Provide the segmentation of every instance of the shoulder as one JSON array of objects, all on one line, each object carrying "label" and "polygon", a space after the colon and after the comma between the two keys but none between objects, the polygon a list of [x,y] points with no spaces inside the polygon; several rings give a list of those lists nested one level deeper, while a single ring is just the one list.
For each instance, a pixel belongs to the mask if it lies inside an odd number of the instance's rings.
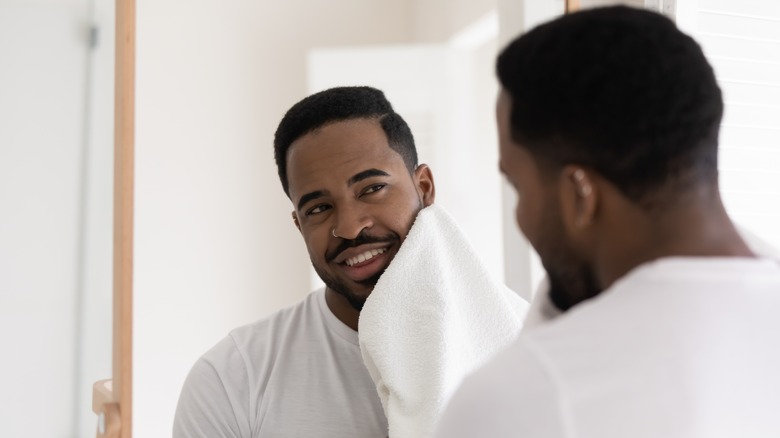
[{"label": "shoulder", "polygon": [[231,339],[226,337],[195,362],[184,382],[179,398],[174,419],[173,436],[177,438],[225,437],[248,436],[249,431],[245,430],[250,410],[245,401],[248,396],[248,378],[245,364],[242,356]]},{"label": "shoulder", "polygon": [[565,437],[565,420],[561,402],[561,397],[554,373],[546,363],[545,359],[526,336],[522,336],[478,371],[466,378],[451,400],[439,425],[437,436],[442,438],[473,437],[487,436],[496,437],[531,436]]},{"label": "shoulder", "polygon": [[[256,371],[260,364],[274,358],[279,350],[288,347],[292,338],[298,336],[316,319],[321,318],[317,300],[319,291],[314,291],[299,303],[280,310],[267,317],[235,329],[203,355],[195,364],[191,372],[191,378],[196,379],[200,376],[211,376],[231,383],[239,377]],[[236,382],[242,384],[246,382]]]},{"label": "shoulder", "polygon": [[174,437],[227,436],[249,436],[244,434],[230,434],[248,425],[253,407],[249,405],[250,395],[262,383],[264,370],[273,364],[279,351],[285,344],[302,320],[316,316],[316,291],[299,303],[279,311],[254,323],[237,328],[211,348],[196,361],[185,380],[178,402],[174,427]]},{"label": "shoulder", "polygon": [[[280,310],[263,319],[234,329],[222,343],[227,343],[247,360],[269,354],[289,344],[292,338],[304,335],[306,328],[322,319],[321,311],[317,301],[322,291],[318,290],[311,293],[303,300],[296,304]],[[215,358],[229,354],[228,347],[219,344],[203,356],[207,358]]]},{"label": "shoulder", "polygon": [[[319,290],[311,293],[301,302],[283,309],[255,322],[236,328],[204,354],[194,365],[189,380],[196,380],[200,377],[210,376],[231,383],[241,376],[246,376],[248,372],[257,371],[258,362],[267,362],[269,358],[273,358],[279,350],[289,345],[291,337],[301,336],[301,330],[309,325],[313,320],[321,317],[317,301]],[[234,382],[242,385],[246,382]]]}]

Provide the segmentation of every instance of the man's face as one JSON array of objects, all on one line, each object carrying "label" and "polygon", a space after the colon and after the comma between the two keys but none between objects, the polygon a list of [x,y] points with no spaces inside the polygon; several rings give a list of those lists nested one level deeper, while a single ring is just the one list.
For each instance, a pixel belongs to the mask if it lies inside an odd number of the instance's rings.
[{"label": "man's face", "polygon": [[514,142],[511,136],[510,120],[511,98],[507,92],[502,89],[497,102],[497,119],[499,142],[500,169],[517,192],[516,221],[521,230],[539,255],[549,278],[551,288],[550,297],[555,305],[565,311],[580,299],[596,295],[599,289],[593,271],[583,259],[578,256],[567,236],[561,215],[561,206],[558,200],[558,183],[556,177],[545,173],[552,171],[547,168],[541,168],[538,161],[528,150]]},{"label": "man's face", "polygon": [[355,119],[329,124],[296,140],[289,149],[287,165],[290,196],[294,207],[293,215],[305,241],[314,268],[327,287],[347,298],[353,307],[360,310],[370,292],[397,252],[419,211],[433,202],[433,181],[427,166],[421,165],[411,176],[400,154],[389,147],[387,137],[376,119]]}]

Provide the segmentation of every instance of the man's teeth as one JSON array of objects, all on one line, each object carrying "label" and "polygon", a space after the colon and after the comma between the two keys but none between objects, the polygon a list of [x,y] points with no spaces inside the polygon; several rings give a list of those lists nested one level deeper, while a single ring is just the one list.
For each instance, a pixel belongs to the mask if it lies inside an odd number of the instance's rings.
[{"label": "man's teeth", "polygon": [[383,248],[377,249],[369,250],[357,256],[350,258],[346,260],[346,264],[351,267],[356,264],[361,263],[374,257],[385,252],[387,250]]}]

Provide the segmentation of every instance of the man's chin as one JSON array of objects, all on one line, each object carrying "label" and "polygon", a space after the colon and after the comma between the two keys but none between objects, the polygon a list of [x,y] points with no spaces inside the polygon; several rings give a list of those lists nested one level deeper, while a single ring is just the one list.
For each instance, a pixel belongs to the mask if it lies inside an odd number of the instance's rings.
[{"label": "man's chin", "polygon": [[351,307],[358,311],[362,310],[366,300],[373,290],[380,278],[384,274],[385,268],[370,277],[362,280],[354,280],[334,272],[329,272],[325,270],[319,270],[315,264],[315,270],[327,287],[347,300]]},{"label": "man's chin", "polygon": [[383,272],[380,272],[369,278],[361,281],[355,282],[362,286],[361,291],[350,290],[346,293],[352,297],[352,298],[347,297],[353,307],[358,311],[362,310],[364,304],[368,297],[373,291],[377,283]]},{"label": "man's chin", "polygon": [[566,311],[583,301],[591,298],[601,293],[600,289],[591,270],[583,266],[577,271],[579,275],[573,275],[563,276],[547,270],[548,278],[550,286],[549,297],[552,303],[561,311]]},{"label": "man's chin", "polygon": [[359,281],[355,282],[362,286],[366,289],[365,296],[367,297],[373,290],[384,272],[384,270],[364,280]]},{"label": "man's chin", "polygon": [[338,279],[321,275],[319,275],[328,288],[345,298],[356,311],[361,311],[364,305],[366,300],[373,290],[383,272],[380,272],[366,279],[358,281],[350,280]]},{"label": "man's chin", "polygon": [[357,293],[351,290],[345,290],[341,288],[329,286],[332,290],[343,297],[349,302],[350,306],[359,312],[361,311],[370,292],[362,293]]},{"label": "man's chin", "polygon": [[327,287],[347,300],[351,307],[358,311],[361,311],[376,282],[371,278],[358,282],[349,281],[354,285],[347,285],[346,282],[332,279],[323,279]]}]

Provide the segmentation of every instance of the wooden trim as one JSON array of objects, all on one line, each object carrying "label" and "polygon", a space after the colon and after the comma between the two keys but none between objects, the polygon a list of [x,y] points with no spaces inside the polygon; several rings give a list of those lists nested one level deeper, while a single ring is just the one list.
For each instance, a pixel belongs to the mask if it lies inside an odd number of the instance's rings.
[{"label": "wooden trim", "polygon": [[121,419],[121,438],[132,438],[132,372],[133,234],[134,178],[135,51],[135,0],[116,0],[115,128],[114,217],[113,335],[113,400],[117,402]]},{"label": "wooden trim", "polygon": [[565,3],[565,11],[566,13],[570,13],[578,11],[580,8],[580,0],[566,0]]}]

